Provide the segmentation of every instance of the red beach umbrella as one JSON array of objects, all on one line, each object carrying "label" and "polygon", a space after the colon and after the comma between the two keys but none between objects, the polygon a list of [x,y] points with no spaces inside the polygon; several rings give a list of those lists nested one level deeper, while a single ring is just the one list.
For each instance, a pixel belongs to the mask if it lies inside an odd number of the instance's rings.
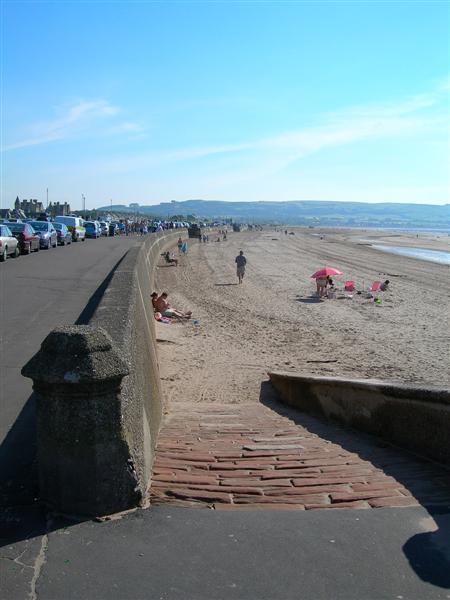
[{"label": "red beach umbrella", "polygon": [[342,272],[337,269],[330,267],[324,267],[312,274],[311,277],[316,279],[319,278],[323,278],[329,276],[340,275],[344,274]]}]

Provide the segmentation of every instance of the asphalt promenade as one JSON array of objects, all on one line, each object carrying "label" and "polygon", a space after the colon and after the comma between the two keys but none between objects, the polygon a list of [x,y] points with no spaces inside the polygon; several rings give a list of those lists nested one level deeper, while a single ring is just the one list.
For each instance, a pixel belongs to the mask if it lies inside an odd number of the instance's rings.
[{"label": "asphalt promenade", "polygon": [[349,430],[324,423],[282,406],[265,383],[261,390],[261,406],[184,407],[181,403],[162,428],[152,490],[152,506],[106,520],[73,521],[45,512],[37,500],[33,466],[33,400],[29,382],[20,377],[20,369],[55,325],[86,321],[108,279],[108,274],[130,246],[141,241],[135,238],[113,238],[20,258],[1,265],[2,307],[2,386],[1,390],[2,430],[0,453],[3,486],[0,519],[0,600],[61,599],[305,600],[450,599],[450,510],[448,470]]},{"label": "asphalt promenade", "polygon": [[29,503],[36,494],[34,478],[30,476],[34,463],[35,444],[34,435],[34,400],[32,394],[32,382],[20,374],[21,367],[33,356],[48,333],[56,326],[86,321],[106,283],[108,275],[131,246],[141,243],[141,238],[133,236],[118,236],[85,241],[8,260],[0,265],[0,336],[0,505]]}]

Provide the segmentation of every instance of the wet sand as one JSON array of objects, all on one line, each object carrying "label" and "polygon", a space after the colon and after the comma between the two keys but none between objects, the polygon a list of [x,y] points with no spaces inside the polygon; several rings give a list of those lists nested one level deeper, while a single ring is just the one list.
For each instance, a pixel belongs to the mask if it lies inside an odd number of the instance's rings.
[{"label": "wet sand", "polygon": [[[238,403],[256,402],[268,370],[284,370],[307,374],[358,377],[446,385],[450,384],[449,321],[449,302],[450,282],[448,266],[377,251],[361,239],[404,245],[448,250],[448,238],[443,234],[406,234],[368,231],[288,228],[295,236],[273,231],[229,233],[227,242],[203,244],[189,239],[189,251],[177,268],[160,265],[156,274],[157,291],[167,291],[173,307],[193,310],[193,319],[183,324],[157,324],[158,350],[166,401]],[[338,286],[346,279],[354,279],[359,289],[369,286],[373,280],[391,280],[390,290],[381,294],[381,306],[355,294],[352,299],[327,299],[319,302],[314,296],[315,284],[310,275],[324,264],[338,268],[345,274],[334,279]],[[243,285],[237,285],[234,258],[243,249],[248,262]]]}]

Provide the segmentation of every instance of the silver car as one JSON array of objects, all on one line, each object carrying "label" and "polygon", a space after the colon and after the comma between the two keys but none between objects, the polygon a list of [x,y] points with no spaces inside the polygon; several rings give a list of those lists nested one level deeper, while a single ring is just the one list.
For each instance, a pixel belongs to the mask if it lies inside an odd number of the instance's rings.
[{"label": "silver car", "polygon": [[2,262],[6,261],[8,255],[15,257],[18,257],[20,253],[20,249],[18,244],[18,240],[13,236],[11,231],[6,224],[0,224],[0,261]]},{"label": "silver car", "polygon": [[56,248],[57,244],[57,234],[56,230],[51,222],[45,221],[31,221],[30,224],[40,238],[40,247],[43,248],[48,249],[51,247]]}]

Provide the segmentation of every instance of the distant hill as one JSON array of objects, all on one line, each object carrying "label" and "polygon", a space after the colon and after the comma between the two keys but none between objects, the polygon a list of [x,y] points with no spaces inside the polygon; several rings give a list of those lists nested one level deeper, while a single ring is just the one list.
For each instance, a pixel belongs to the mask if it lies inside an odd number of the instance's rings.
[{"label": "distant hill", "polygon": [[379,227],[403,227],[448,228],[450,224],[450,204],[445,206],[392,203],[381,203],[375,204],[352,202],[312,201],[264,202],[237,202],[193,200],[179,202],[175,201],[148,206],[128,207],[124,205],[117,205],[101,207],[97,210],[130,213],[137,211],[142,214],[165,219],[178,215],[193,215],[200,219],[230,219],[234,221],[250,223],[273,223],[297,225]]}]

